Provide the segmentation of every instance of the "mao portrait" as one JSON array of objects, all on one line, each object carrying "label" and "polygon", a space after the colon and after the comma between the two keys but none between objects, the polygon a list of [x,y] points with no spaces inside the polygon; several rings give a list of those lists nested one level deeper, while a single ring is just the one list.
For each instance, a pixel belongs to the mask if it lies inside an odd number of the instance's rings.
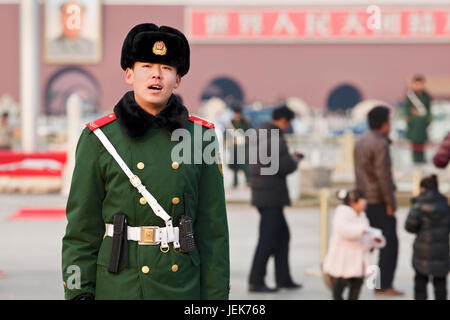
[{"label": "mao portrait", "polygon": [[101,58],[101,8],[99,0],[45,0],[45,60],[49,63],[75,64],[80,63],[98,63]]}]

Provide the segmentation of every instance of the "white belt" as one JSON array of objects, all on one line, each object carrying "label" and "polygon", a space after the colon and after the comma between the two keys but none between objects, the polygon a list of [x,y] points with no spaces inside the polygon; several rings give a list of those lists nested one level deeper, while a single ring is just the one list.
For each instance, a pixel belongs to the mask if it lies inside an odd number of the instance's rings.
[{"label": "white belt", "polygon": [[[168,243],[168,232],[166,227],[147,226],[137,227],[133,227],[127,226],[127,240],[137,241],[139,245],[157,245],[161,243]],[[112,237],[114,232],[114,224],[106,224],[106,229],[105,236],[109,236]],[[176,243],[179,241],[179,227],[173,228]]]}]

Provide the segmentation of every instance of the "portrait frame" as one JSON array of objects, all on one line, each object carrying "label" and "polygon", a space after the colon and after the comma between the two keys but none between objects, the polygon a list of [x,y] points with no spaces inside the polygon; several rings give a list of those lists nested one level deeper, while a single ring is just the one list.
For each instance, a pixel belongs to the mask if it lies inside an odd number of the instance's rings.
[{"label": "portrait frame", "polygon": [[43,41],[44,61],[51,64],[92,64],[99,63],[102,58],[102,11],[101,0],[45,0],[44,7],[44,16],[45,24]]}]

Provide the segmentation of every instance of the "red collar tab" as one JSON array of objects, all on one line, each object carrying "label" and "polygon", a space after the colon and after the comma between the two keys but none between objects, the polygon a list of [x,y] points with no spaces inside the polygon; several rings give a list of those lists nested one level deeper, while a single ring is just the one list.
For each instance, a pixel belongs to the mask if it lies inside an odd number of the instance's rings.
[{"label": "red collar tab", "polygon": [[94,121],[87,123],[86,126],[92,131],[105,125],[117,119],[115,113],[111,113],[107,115]]},{"label": "red collar tab", "polygon": [[189,121],[199,124],[210,129],[214,129],[214,123],[208,121],[195,116],[191,116],[193,115],[189,116]]}]

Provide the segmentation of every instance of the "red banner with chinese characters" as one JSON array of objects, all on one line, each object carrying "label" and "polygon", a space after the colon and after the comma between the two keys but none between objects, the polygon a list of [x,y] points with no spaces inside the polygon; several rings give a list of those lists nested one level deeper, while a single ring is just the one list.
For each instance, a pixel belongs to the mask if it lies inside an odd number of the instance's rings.
[{"label": "red banner with chinese characters", "polygon": [[343,43],[450,43],[450,6],[446,7],[383,7],[372,6],[353,8],[294,8],[290,9],[254,8],[186,8],[185,17],[185,31],[191,42],[198,43]]}]

